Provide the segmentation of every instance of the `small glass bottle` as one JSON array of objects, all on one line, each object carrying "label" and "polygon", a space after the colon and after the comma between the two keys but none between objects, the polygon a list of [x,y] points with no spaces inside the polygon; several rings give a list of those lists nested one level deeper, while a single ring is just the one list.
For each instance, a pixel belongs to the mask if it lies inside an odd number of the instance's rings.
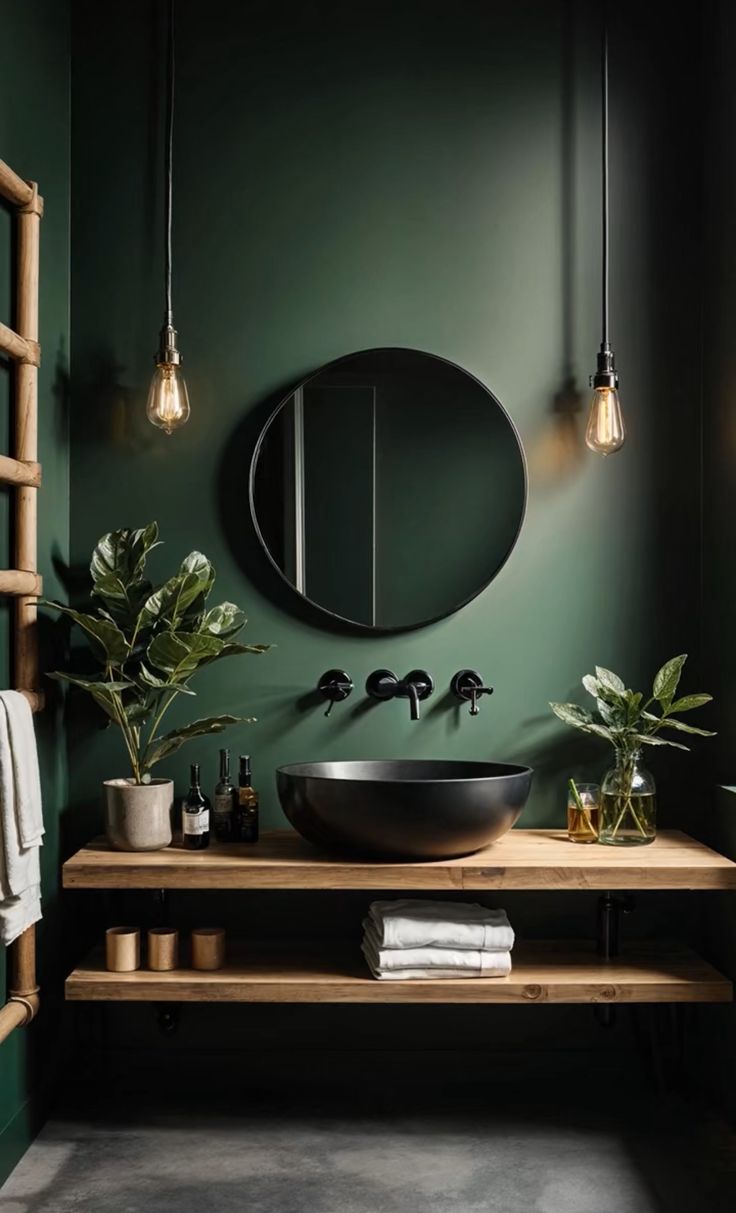
[{"label": "small glass bottle", "polygon": [[221,749],[219,753],[220,757],[220,773],[214,792],[212,825],[216,840],[220,842],[232,842],[234,831],[234,813],[236,790],[231,782],[230,773],[230,755],[228,749]]},{"label": "small glass bottle", "polygon": [[252,844],[258,842],[259,834],[259,798],[251,783],[251,766],[250,757],[241,755],[239,762],[239,785],[237,791],[236,824],[236,836],[240,842]]},{"label": "small glass bottle", "polygon": [[210,836],[210,800],[201,792],[200,781],[200,768],[198,763],[193,763],[190,768],[190,789],[182,804],[182,842],[185,849],[204,849],[209,846]]},{"label": "small glass bottle", "polygon": [[640,752],[616,753],[616,766],[607,772],[602,785],[600,832],[599,841],[604,844],[617,846],[649,844],[656,838],[656,786],[652,775],[640,763]]}]

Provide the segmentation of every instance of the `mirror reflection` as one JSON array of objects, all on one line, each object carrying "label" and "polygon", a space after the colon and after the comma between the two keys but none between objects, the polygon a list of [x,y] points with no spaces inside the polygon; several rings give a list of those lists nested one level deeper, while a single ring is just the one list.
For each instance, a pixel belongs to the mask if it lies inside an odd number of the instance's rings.
[{"label": "mirror reflection", "polygon": [[525,508],[526,476],[520,442],[510,419],[496,398],[474,377],[442,359],[407,349],[380,349],[356,353],[329,364],[298,386],[279,406],[260,435],[251,470],[251,508],[257,531],[269,558],[295,591],[323,610],[365,628],[391,630],[415,627],[451,613],[478,594],[502,567],[518,536]]}]

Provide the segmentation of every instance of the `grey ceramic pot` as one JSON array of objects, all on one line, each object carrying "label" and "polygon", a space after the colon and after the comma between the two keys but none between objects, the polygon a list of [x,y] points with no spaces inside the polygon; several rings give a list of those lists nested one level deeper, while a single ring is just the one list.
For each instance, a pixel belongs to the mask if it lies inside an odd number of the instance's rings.
[{"label": "grey ceramic pot", "polygon": [[174,795],[173,781],[166,779],[154,779],[148,785],[137,785],[131,779],[119,778],[105,781],[107,838],[115,849],[132,852],[157,850],[167,847],[172,841],[171,820]]}]

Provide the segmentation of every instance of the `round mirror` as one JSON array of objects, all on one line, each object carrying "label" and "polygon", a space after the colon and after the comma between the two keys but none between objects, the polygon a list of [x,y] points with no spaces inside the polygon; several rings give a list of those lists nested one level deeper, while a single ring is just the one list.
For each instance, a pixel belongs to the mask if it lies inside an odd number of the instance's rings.
[{"label": "round mirror", "polygon": [[261,542],[271,562],[296,592],[324,611],[363,628],[390,631],[421,626],[456,611],[486,587],[507,560],[520,531],[526,503],[526,469],[519,437],[503,406],[475,377],[441,358],[408,349],[390,348],[357,352],[329,364],[298,385],[275,410],[260,435],[253,458],[250,481],[251,512]]}]

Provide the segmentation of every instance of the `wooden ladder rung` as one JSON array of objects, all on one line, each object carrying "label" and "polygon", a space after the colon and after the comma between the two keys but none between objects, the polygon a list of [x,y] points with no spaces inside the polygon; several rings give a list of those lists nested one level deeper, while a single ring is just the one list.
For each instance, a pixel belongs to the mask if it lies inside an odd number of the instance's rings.
[{"label": "wooden ladder rung", "polygon": [[38,342],[23,337],[7,326],[0,322],[0,353],[5,353],[15,360],[35,366],[40,366],[40,348]]},{"label": "wooden ladder rung", "polygon": [[0,594],[4,594],[20,596],[40,596],[42,592],[42,578],[38,573],[12,569],[10,570],[0,570]]},{"label": "wooden ladder rung", "polygon": [[0,160],[0,195],[13,205],[21,207],[26,206],[32,201],[34,190],[32,185],[18,176],[4,161]]},{"label": "wooden ladder rung", "polygon": [[41,464],[34,462],[24,462],[0,454],[0,484],[38,488],[41,484]]}]

